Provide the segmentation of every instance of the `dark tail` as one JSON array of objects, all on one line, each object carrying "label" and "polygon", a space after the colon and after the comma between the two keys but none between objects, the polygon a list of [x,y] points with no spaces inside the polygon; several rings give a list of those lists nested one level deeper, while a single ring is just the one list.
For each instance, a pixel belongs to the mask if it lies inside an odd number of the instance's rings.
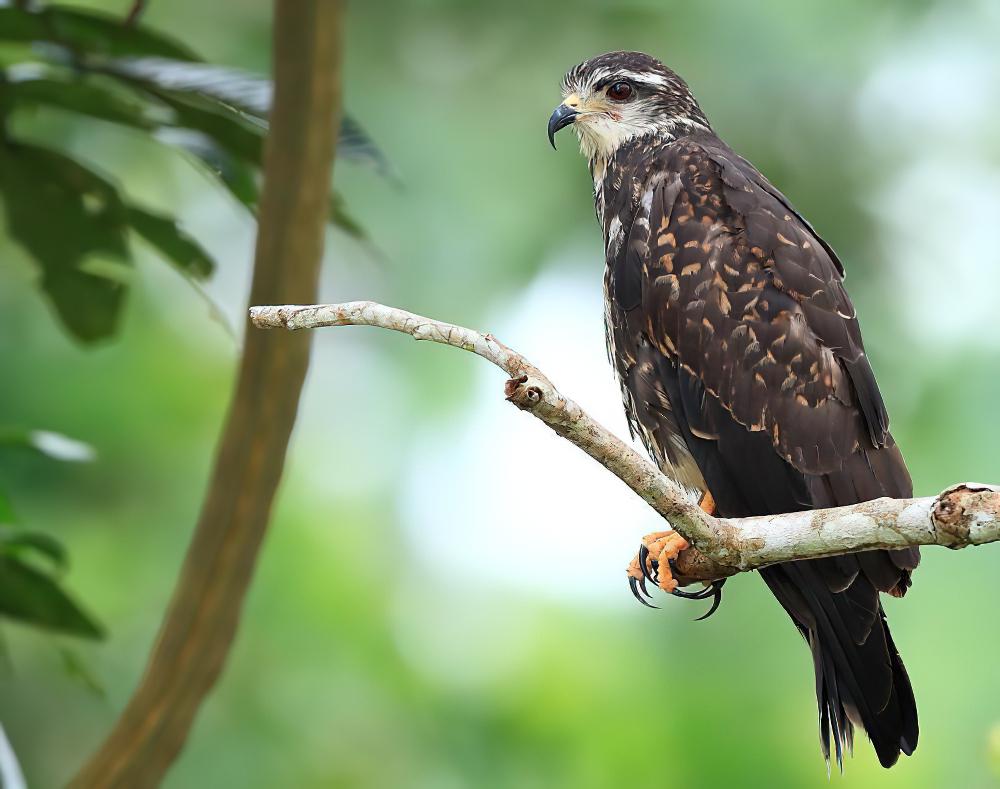
[{"label": "dark tail", "polygon": [[862,725],[872,742],[882,765],[890,768],[897,760],[900,752],[910,755],[916,747],[918,736],[917,710],[908,676],[894,644],[879,599],[879,593],[861,567],[869,555],[856,555],[787,563],[762,569],[760,575],[799,628],[810,647],[814,659],[821,745],[828,763],[830,758],[830,738],[832,734],[838,766],[842,769],[843,752],[853,750],[853,725]]}]

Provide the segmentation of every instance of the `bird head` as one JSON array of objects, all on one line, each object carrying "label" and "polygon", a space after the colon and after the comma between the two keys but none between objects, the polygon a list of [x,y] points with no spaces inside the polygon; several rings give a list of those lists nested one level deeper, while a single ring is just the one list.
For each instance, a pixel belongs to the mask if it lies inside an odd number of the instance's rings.
[{"label": "bird head", "polygon": [[678,75],[651,56],[637,52],[612,52],[589,59],[569,70],[562,81],[563,101],[552,114],[548,123],[548,139],[555,148],[554,135],[561,129],[572,124],[578,136],[582,153],[595,165],[608,160],[623,143],[635,138],[655,135],[673,137],[696,130],[710,130],[710,125],[684,81]]}]

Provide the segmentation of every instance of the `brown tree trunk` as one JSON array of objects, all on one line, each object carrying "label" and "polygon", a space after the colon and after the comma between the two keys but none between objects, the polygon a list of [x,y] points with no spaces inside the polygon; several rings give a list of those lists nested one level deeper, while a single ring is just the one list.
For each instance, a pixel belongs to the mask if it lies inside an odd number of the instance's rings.
[{"label": "brown tree trunk", "polygon": [[[73,780],[72,787],[116,787],[134,789],[158,785],[183,745],[196,715],[221,672],[234,639],[244,599],[269,518],[308,365],[310,335],[255,331],[248,326],[236,389],[218,451],[211,481],[187,556],[143,678],[107,739]],[[340,3],[336,0],[276,0],[273,33],[275,94],[265,155],[264,180],[250,304],[315,302],[327,215],[330,179],[340,107]]]}]

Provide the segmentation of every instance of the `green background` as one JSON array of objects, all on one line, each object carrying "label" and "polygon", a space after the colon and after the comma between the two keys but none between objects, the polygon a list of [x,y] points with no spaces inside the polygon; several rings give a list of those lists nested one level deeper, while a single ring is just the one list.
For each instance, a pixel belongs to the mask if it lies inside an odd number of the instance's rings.
[{"label": "green background", "polygon": [[[823,786],[828,781],[817,743],[811,660],[795,629],[752,574],[731,580],[721,612],[706,623],[692,623],[700,605],[661,599],[662,611],[643,610],[629,596],[622,572],[643,534],[657,524],[630,493],[501,399],[502,375],[474,358],[371,329],[320,332],[288,472],[230,664],[169,778],[169,787],[486,787]],[[601,246],[586,169],[567,132],[553,154],[543,132],[566,68],[600,51],[627,48],[655,53],[686,77],[721,137],[764,170],[844,258],[867,345],[919,495],[968,479],[1000,482],[1000,397],[996,230],[1000,206],[1000,6],[988,0],[825,4],[788,2],[449,3],[385,1],[350,4],[345,34],[345,102],[399,171],[399,186],[351,164],[338,167],[336,182],[376,249],[330,234],[322,291],[325,301],[369,298],[497,333],[551,372],[557,384],[622,432],[616,388],[601,347]],[[105,643],[73,645],[103,694],[66,672],[57,639],[10,623],[2,628],[7,664],[0,679],[0,717],[33,787],[59,786],[102,739],[139,677],[194,523],[233,376],[255,230],[244,211],[178,156],[136,133],[43,110],[12,122],[112,174],[144,205],[172,208],[221,263],[204,297],[151,254],[142,254],[119,338],[84,349],[63,334],[33,284],[38,274],[24,252],[0,236],[0,414],[5,423],[60,431],[95,447],[96,461],[62,465],[9,450],[0,455],[0,480],[24,523],[63,539],[74,562],[66,584],[110,631]],[[1000,626],[994,613],[997,549],[928,550],[907,598],[884,603],[917,694],[922,740],[916,755],[883,772],[863,736],[839,783],[845,786],[988,786],[1000,779]],[[145,19],[214,62],[268,71],[269,16],[266,2],[152,2]]]}]

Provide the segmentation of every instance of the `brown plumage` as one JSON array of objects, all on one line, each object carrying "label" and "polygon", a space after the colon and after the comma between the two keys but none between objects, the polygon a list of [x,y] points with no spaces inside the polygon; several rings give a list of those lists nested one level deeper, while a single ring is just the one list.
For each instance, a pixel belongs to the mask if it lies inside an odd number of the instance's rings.
[{"label": "brown plumage", "polygon": [[[639,53],[613,53],[583,63],[567,76],[565,91],[578,105],[581,120],[606,112],[606,123],[626,126],[606,148],[598,136],[589,141],[598,212],[605,236],[607,265],[605,275],[607,335],[630,423],[662,468],[688,487],[709,490],[722,516],[751,516],[855,503],[882,496],[909,497],[913,489],[903,459],[888,430],[888,416],[864,349],[854,309],[843,285],[843,267],[833,251],[772,184],[714,134],[683,81],[657,61]],[[852,743],[853,723],[864,726],[884,767],[916,748],[918,731],[914,697],[879,602],[879,591],[903,596],[920,556],[915,550],[873,552],[777,565],[760,574],[809,644],[814,660],[822,746],[827,759],[832,732],[837,762]],[[623,82],[633,86],[626,102],[610,102],[602,85]]]}]

